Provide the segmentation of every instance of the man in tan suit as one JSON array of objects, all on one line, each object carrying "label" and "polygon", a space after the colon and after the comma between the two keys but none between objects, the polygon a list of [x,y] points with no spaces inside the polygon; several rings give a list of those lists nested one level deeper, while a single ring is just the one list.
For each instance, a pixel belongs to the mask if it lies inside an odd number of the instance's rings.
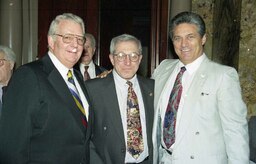
[{"label": "man in tan suit", "polygon": [[[209,60],[203,50],[203,47],[206,41],[205,24],[202,18],[197,14],[190,12],[183,12],[172,18],[170,33],[174,48],[179,58],[175,60],[168,59],[163,61],[156,69],[153,75],[155,82],[155,100],[154,105],[155,111],[153,131],[154,164],[160,163],[163,164],[249,164],[248,130],[246,117],[247,113],[246,107],[241,96],[241,90],[237,73],[235,69],[227,66],[220,65]],[[177,75],[181,67],[185,67],[185,70],[180,81],[182,87],[179,98],[180,101],[173,108],[178,110],[172,110],[174,114],[168,120],[166,116],[167,105],[171,104],[169,98]],[[168,135],[163,135],[167,128],[166,127],[167,121],[175,124],[174,128],[170,129],[169,134],[174,134],[170,140],[166,139]],[[168,141],[174,141],[170,145]]]}]

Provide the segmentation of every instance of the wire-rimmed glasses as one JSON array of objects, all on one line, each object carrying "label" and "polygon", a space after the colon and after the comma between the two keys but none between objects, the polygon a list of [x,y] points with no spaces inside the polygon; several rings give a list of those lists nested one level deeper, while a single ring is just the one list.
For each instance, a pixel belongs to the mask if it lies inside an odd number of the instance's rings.
[{"label": "wire-rimmed glasses", "polygon": [[61,37],[62,37],[62,40],[63,42],[68,44],[72,42],[74,39],[75,37],[77,40],[77,42],[78,44],[83,46],[86,41],[86,38],[85,37],[72,34],[63,34],[65,35],[57,34],[53,34]]},{"label": "wire-rimmed glasses", "polygon": [[129,58],[132,62],[135,62],[139,60],[140,54],[136,52],[135,52],[128,54],[127,54],[123,52],[120,52],[112,55],[116,56],[117,60],[121,62],[122,62],[126,59],[127,59],[128,56]]}]

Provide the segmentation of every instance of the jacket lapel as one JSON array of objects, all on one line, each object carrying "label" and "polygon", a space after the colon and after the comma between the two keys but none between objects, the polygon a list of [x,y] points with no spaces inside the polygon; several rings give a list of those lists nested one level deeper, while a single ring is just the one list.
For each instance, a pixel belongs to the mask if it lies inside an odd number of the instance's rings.
[{"label": "jacket lapel", "polygon": [[[169,81],[168,80],[171,75],[173,72],[175,68],[178,63],[178,59],[176,63],[166,67],[165,70],[160,71],[162,72],[158,72],[162,75],[161,76],[157,78],[157,84],[154,86],[156,87],[155,90],[155,98],[159,98],[163,96],[162,95]],[[155,106],[155,110],[160,108],[161,100],[160,99],[156,100],[158,103],[154,105],[156,105],[158,106]],[[160,91],[162,92],[159,92]]]},{"label": "jacket lapel", "polygon": [[82,118],[83,116],[75,103],[75,102],[65,82],[59,72],[55,67],[50,59],[48,55],[46,55],[42,60],[42,61],[44,64],[45,71],[48,73],[48,78],[49,82],[53,87],[61,99],[65,108],[62,109],[68,109],[74,117],[74,118],[83,132],[85,129],[84,125],[82,123]]},{"label": "jacket lapel", "polygon": [[150,148],[152,129],[153,124],[154,114],[153,106],[150,104],[153,104],[153,99],[154,95],[152,90],[151,89],[147,87],[146,82],[143,82],[143,80],[140,76],[136,76],[138,77],[138,81],[139,83],[142,96],[144,105],[146,121],[146,129],[148,137],[148,144],[149,148]]},{"label": "jacket lapel", "polygon": [[[123,129],[121,117],[120,118],[121,114],[120,112],[119,105],[116,90],[113,77],[113,75],[111,72],[106,78],[106,94],[103,102],[106,106],[106,109],[112,109],[112,111],[108,111],[112,113],[108,116],[112,117],[108,119],[113,123],[111,125],[115,127],[118,136],[119,136],[123,143],[125,143]],[[114,97],[108,95],[115,95]],[[109,103],[110,102],[112,103]]]}]

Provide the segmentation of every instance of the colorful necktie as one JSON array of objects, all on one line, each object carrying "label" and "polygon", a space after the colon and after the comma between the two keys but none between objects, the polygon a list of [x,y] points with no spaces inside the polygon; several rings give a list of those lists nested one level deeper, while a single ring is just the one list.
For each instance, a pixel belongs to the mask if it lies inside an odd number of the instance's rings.
[{"label": "colorful necktie", "polygon": [[89,76],[88,70],[89,66],[84,66],[85,69],[84,74],[84,81],[88,80],[89,78],[90,80],[90,74]]},{"label": "colorful necktie", "polygon": [[136,160],[143,151],[144,147],[143,143],[142,130],[140,116],[139,106],[137,97],[132,87],[132,83],[130,81],[126,81],[129,86],[128,90],[127,107],[127,150]]},{"label": "colorful necktie", "polygon": [[177,112],[179,105],[183,87],[182,86],[182,76],[186,69],[185,67],[181,67],[181,69],[176,78],[172,91],[170,95],[169,100],[166,111],[164,119],[163,128],[163,139],[166,146],[169,149],[171,146],[175,141],[175,134],[176,120]]},{"label": "colorful necktie", "polygon": [[84,108],[78,92],[76,87],[72,73],[72,72],[73,71],[69,70],[67,75],[68,77],[68,83],[69,81],[68,85],[70,92],[71,92],[76,104],[82,113],[85,115],[85,110]]}]

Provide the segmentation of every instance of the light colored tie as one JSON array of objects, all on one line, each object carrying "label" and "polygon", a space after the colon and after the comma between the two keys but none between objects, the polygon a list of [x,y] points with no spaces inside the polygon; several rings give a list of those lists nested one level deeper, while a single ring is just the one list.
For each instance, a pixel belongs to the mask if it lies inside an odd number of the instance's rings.
[{"label": "light colored tie", "polygon": [[89,66],[84,66],[85,69],[84,74],[84,81],[88,80],[89,78],[90,80],[90,74],[89,76],[88,70]]},{"label": "light colored tie", "polygon": [[70,92],[71,92],[76,104],[80,110],[84,115],[86,115],[85,112],[85,110],[83,106],[82,102],[80,98],[80,96],[77,90],[71,70],[69,70],[67,74],[68,78],[68,83],[69,81],[68,85]]},{"label": "light colored tie", "polygon": [[130,81],[126,81],[129,86],[128,90],[127,107],[127,149],[130,154],[136,159],[138,158],[143,151],[144,149],[142,132],[142,128],[141,124],[139,106],[137,97],[132,87],[132,83]]},{"label": "light colored tie", "polygon": [[182,92],[183,87],[182,86],[182,78],[183,74],[186,70],[186,68],[185,67],[181,67],[181,69],[176,78],[172,91],[170,95],[169,100],[166,111],[164,119],[163,130],[163,139],[166,146],[169,149],[171,146],[175,141],[175,136],[176,118],[178,109]]}]

